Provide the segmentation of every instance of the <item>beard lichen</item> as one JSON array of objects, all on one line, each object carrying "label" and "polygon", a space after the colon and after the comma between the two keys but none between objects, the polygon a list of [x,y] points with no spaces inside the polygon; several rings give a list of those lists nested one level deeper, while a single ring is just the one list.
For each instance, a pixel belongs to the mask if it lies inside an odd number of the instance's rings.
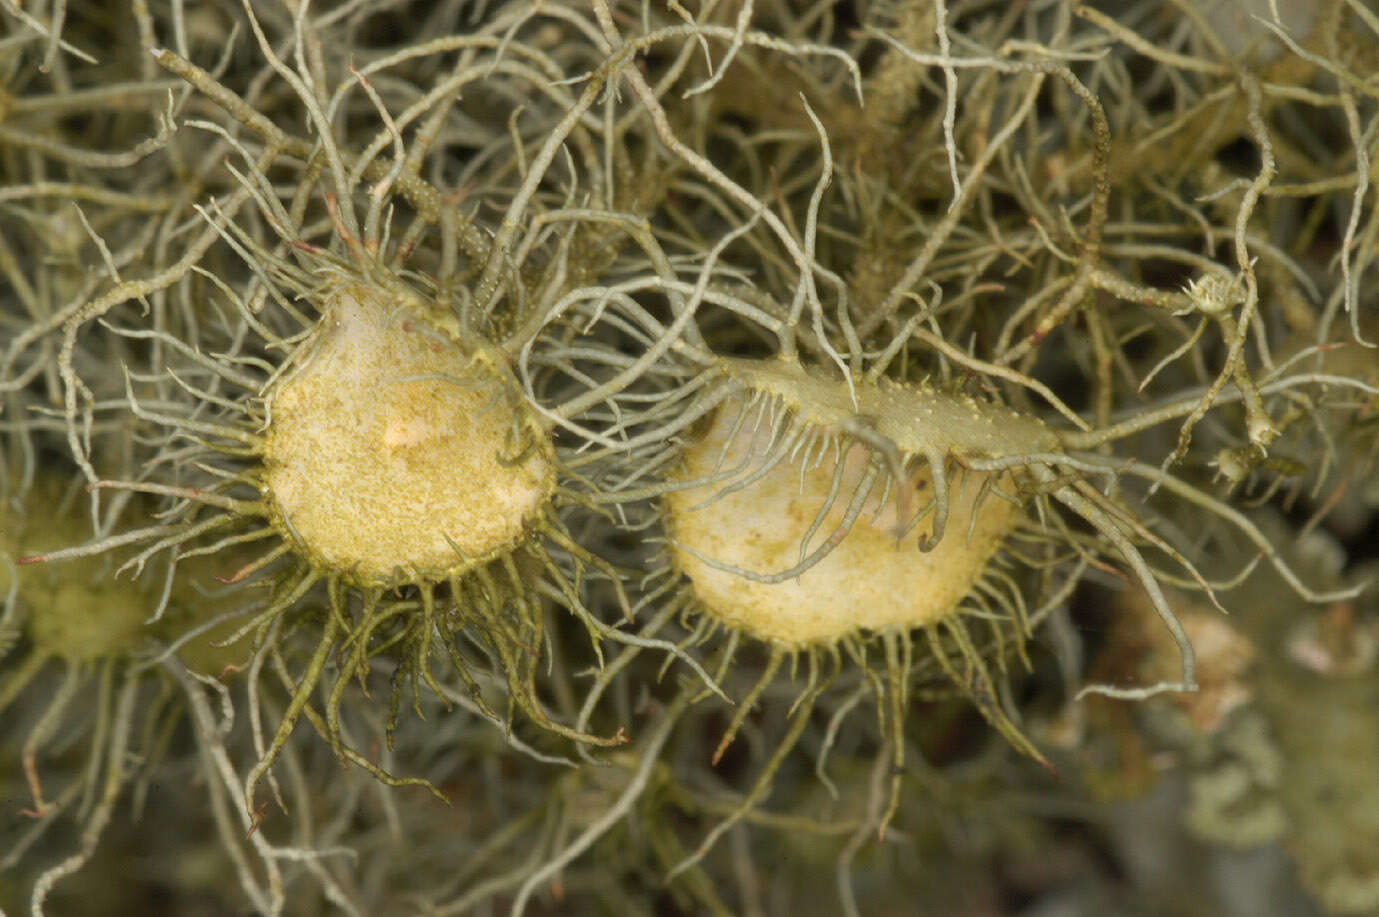
[{"label": "beard lichen", "polygon": [[[904,477],[879,488],[868,448],[841,436],[828,424],[800,434],[790,457],[763,468],[771,438],[762,407],[753,410],[737,399],[718,408],[704,434],[686,448],[672,479],[689,483],[663,498],[674,566],[688,577],[700,605],[726,623],[758,638],[786,646],[830,644],[860,633],[932,625],[958,606],[1022,511],[1010,474],[964,473],[951,488],[947,521],[956,537],[935,539],[933,514],[919,511],[933,505],[933,477],[926,467],[913,467],[913,455],[898,456]],[[828,554],[804,569],[815,539]],[[693,484],[741,469],[720,485]],[[929,552],[915,552],[911,539],[934,543]],[[748,579],[729,568],[760,574]],[[883,504],[886,489],[894,495]]]},{"label": "beard lichen", "polygon": [[[376,263],[351,267],[307,249],[305,271],[259,251],[260,256],[320,314],[290,340],[265,329],[268,342],[292,348],[279,366],[253,361],[269,373],[259,382],[233,362],[200,364],[242,389],[241,401],[217,400],[229,409],[215,422],[146,408],[130,388],[128,401],[135,415],[197,445],[177,456],[202,478],[195,485],[100,479],[93,488],[173,497],[182,521],[21,559],[25,563],[93,555],[132,541],[152,541],[126,564],[138,568],[162,551],[184,560],[264,541],[277,541],[221,578],[233,585],[268,570],[271,595],[223,642],[232,646],[250,636],[254,659],[276,652],[299,616],[322,619],[317,642],[296,681],[274,737],[244,783],[248,802],[304,713],[325,732],[337,754],[390,783],[428,785],[423,779],[393,777],[343,740],[339,707],[350,677],[366,678],[373,657],[396,654],[387,732],[390,740],[406,682],[420,713],[420,686],[447,697],[432,670],[434,655],[445,654],[480,714],[496,719],[471,671],[492,662],[508,687],[509,702],[555,733],[592,745],[621,745],[624,736],[600,737],[571,729],[546,715],[535,684],[548,604],[554,599],[578,610],[595,634],[609,632],[583,609],[578,584],[585,566],[610,568],[571,540],[557,514],[559,464],[549,435],[521,398],[501,347],[461,334],[456,322]],[[312,711],[309,701],[333,654],[339,665],[323,712]],[[325,614],[312,610],[316,585],[325,584]],[[464,655],[462,639],[479,647],[479,661]]]},{"label": "beard lichen", "polygon": [[469,354],[428,320],[418,300],[381,298],[379,291],[356,282],[326,296],[321,323],[305,357],[265,397],[265,416],[271,418],[263,435],[263,481],[272,502],[273,523],[317,566],[337,572],[359,586],[384,586],[421,580],[437,583],[517,547],[542,516],[556,488],[556,466],[548,436],[524,409],[489,353]]},{"label": "beard lichen", "polygon": [[145,746],[137,752],[136,723],[142,719],[147,730],[167,724],[160,704],[149,701],[159,680],[146,663],[155,642],[146,621],[161,605],[151,585],[114,577],[111,557],[95,557],[56,567],[27,567],[23,561],[34,552],[62,545],[83,527],[81,491],[71,481],[45,471],[28,483],[6,470],[0,490],[11,495],[0,504],[0,594],[5,595],[0,628],[0,740],[20,735],[17,752],[29,798],[21,811],[27,824],[5,853],[4,865],[10,868],[67,821],[81,828],[77,842],[36,878],[30,899],[33,912],[41,914],[47,895],[59,880],[81,868],[93,855],[124,789],[145,764],[156,765],[161,754]]},{"label": "beard lichen", "polygon": [[[479,715],[503,724],[488,704],[497,696],[474,678],[505,680],[509,730],[514,709],[555,733],[582,743],[609,747],[626,741],[620,729],[606,738],[572,729],[547,714],[535,680],[545,647],[547,618],[556,604],[572,610],[595,640],[626,638],[585,609],[582,592],[591,569],[610,583],[626,608],[617,573],[568,534],[560,510],[571,502],[549,432],[524,398],[510,365],[529,330],[522,321],[543,288],[561,278],[521,276],[506,269],[507,251],[492,252],[482,280],[471,284],[490,249],[481,235],[440,212],[436,190],[408,171],[397,126],[384,111],[382,120],[400,145],[390,170],[379,170],[378,148],[358,159],[341,151],[329,129],[321,141],[331,170],[270,123],[247,116],[244,101],[175,53],[159,49],[154,56],[269,139],[269,151],[235,174],[236,199],[201,212],[207,245],[218,238],[244,265],[221,264],[225,277],[187,261],[181,276],[205,278],[198,294],[221,304],[187,303],[176,319],[188,337],[114,324],[106,328],[129,343],[152,341],[153,373],[125,373],[125,405],[161,443],[140,475],[106,479],[97,474],[81,436],[69,427],[69,441],[93,491],[147,495],[169,501],[160,524],[20,558],[19,563],[62,562],[141,544],[124,567],[140,572],[155,557],[241,556],[245,545],[272,543],[221,577],[228,584],[257,581],[270,591],[224,642],[249,641],[252,673],[291,658],[302,666],[293,676],[279,670],[291,698],[243,784],[247,806],[303,715],[328,737],[336,753],[389,783],[431,785],[420,778],[397,779],[345,741],[340,706],[351,678],[364,682],[380,658],[392,672],[387,731],[390,742],[405,688],[420,714],[422,686],[443,700],[449,696],[433,671],[433,656],[441,655],[464,685],[461,694]],[[285,147],[312,163],[289,212],[271,196],[268,174]],[[390,247],[393,189],[418,209],[411,236]],[[117,307],[126,288],[68,318],[64,333],[73,346],[83,325]],[[308,207],[324,208],[328,239],[318,245],[301,222]],[[356,212],[357,183],[370,174],[376,178],[363,220]],[[319,623],[313,648],[297,656],[302,623]],[[334,676],[323,709],[317,711],[311,696],[329,669]],[[317,98],[288,76],[310,116],[320,117]],[[243,323],[222,335],[224,304]],[[236,209],[252,201],[260,210],[241,225]],[[469,283],[455,278],[460,253],[469,261]],[[356,82],[373,102],[379,99],[366,77],[355,71]],[[67,354],[58,361],[67,379],[75,379],[75,361]],[[440,277],[406,268],[408,259],[425,261]],[[439,243],[424,234],[426,224],[444,224]],[[223,349],[206,352],[203,336]],[[261,220],[275,237],[257,233]]]},{"label": "beard lichen", "polygon": [[[139,584],[111,578],[108,560],[99,559],[59,570],[25,567],[23,561],[34,554],[62,546],[80,518],[80,495],[59,478],[44,475],[37,479],[17,507],[0,507],[0,594],[7,595],[5,628],[20,630],[14,620],[23,620],[23,630],[32,645],[24,670],[57,659],[77,667],[129,653],[142,639],[148,596]],[[12,698],[25,680],[15,672],[0,693],[7,700]]]},{"label": "beard lichen", "polygon": [[[38,540],[4,531],[1,705],[33,714],[32,753],[86,689],[85,672],[156,673],[189,719],[219,835],[253,908],[279,914],[308,872],[332,907],[363,913],[383,894],[325,856],[334,840],[396,846],[399,817],[336,758],[382,780],[454,793],[456,745],[484,727],[533,769],[577,756],[614,766],[549,783],[495,756],[478,763],[486,802],[517,795],[508,829],[463,848],[474,856],[448,914],[508,895],[517,914],[548,886],[625,914],[618,880],[577,865],[603,839],[632,873],[671,872],[690,909],[721,913],[730,876],[748,913],[791,908],[753,901],[752,839],[772,829],[833,838],[843,910],[857,913],[850,877],[866,838],[912,842],[890,828],[904,793],[934,791],[942,768],[994,731],[1040,762],[1053,715],[1076,737],[1081,697],[1109,706],[1187,692],[1224,720],[1238,711],[1215,691],[1210,625],[1259,562],[1305,602],[1348,606],[1357,588],[1310,589],[1276,546],[1347,511],[1362,532],[1374,509],[1345,500],[1374,475],[1374,384],[1363,316],[1373,259],[1374,51],[1351,37],[1379,33],[1362,3],[1328,0],[1303,17],[1282,1],[1247,19],[1236,6],[936,3],[521,3],[133,6],[127,14],[73,1],[6,7],[18,55],[0,64],[0,352],[4,447],[23,479],[53,463],[68,508],[88,485],[90,515]],[[821,817],[765,809],[778,782],[800,801],[804,754],[834,807]],[[1152,642],[1153,666],[1085,671],[1085,644]],[[1279,497],[1308,520],[1281,535],[1266,533],[1243,506]],[[1105,627],[1097,609],[1117,590],[1142,596],[1134,628]],[[285,849],[254,796],[262,781],[295,820]],[[377,797],[388,842],[348,830]],[[122,39],[101,64],[85,51],[114,23]],[[55,661],[72,673],[48,708],[41,693]],[[1358,690],[1326,723],[1339,736],[1366,694]],[[97,704],[143,706],[141,688],[118,688]],[[112,781],[126,783],[127,737],[116,736]],[[1372,893],[1372,872],[1359,869],[1341,898]],[[1288,723],[1290,743],[1306,739],[1306,710]],[[302,723],[335,753],[293,738]],[[1249,551],[1225,563],[1217,546],[1237,541]]]}]

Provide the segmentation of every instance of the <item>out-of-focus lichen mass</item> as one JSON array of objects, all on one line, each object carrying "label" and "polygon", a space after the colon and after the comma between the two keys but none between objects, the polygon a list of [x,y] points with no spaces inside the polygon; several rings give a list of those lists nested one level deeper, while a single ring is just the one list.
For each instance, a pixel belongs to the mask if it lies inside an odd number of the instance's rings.
[{"label": "out-of-focus lichen mass", "polygon": [[226,0],[0,0],[0,914],[395,915],[1379,915],[1379,53],[1379,10],[1367,0]]}]

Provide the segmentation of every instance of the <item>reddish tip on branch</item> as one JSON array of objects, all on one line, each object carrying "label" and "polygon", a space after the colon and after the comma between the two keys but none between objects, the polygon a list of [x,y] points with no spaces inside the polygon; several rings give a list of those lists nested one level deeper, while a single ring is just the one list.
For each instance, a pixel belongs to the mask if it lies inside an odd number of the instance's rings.
[{"label": "reddish tip on branch", "polygon": [[227,585],[231,585],[240,581],[254,569],[258,561],[254,561],[243,566],[228,578],[217,576],[213,577],[221,583]]},{"label": "reddish tip on branch", "polygon": [[717,766],[720,760],[732,742],[735,734],[729,734],[724,736],[711,758],[711,766]]}]

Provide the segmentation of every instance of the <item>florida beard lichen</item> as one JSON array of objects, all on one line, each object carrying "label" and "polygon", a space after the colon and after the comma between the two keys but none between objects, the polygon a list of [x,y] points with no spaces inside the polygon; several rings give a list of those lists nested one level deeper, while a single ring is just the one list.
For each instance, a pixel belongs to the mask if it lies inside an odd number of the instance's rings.
[{"label": "florida beard lichen", "polygon": [[[905,480],[878,481],[869,448],[828,427],[805,434],[789,458],[771,466],[764,461],[772,438],[760,416],[747,420],[745,404],[736,400],[719,407],[705,433],[685,450],[674,478],[692,483],[744,470],[720,488],[706,483],[671,492],[664,499],[674,565],[688,577],[700,604],[730,625],[778,645],[797,646],[835,643],[849,636],[930,625],[951,612],[965,596],[1021,513],[1011,475],[971,472],[960,476],[948,497],[947,521],[955,537],[935,539],[933,476],[923,464],[904,469]],[[934,544],[928,552],[915,551],[914,538]],[[749,579],[730,568],[768,575]],[[817,551],[828,552],[806,567],[808,557]]]},{"label": "florida beard lichen", "polygon": [[417,301],[384,298],[364,284],[350,284],[333,292],[307,358],[264,399],[270,423],[263,437],[263,479],[275,522],[318,565],[339,572],[359,585],[385,585],[416,580],[440,581],[516,547],[539,520],[556,487],[555,463],[548,437],[512,403],[511,393],[486,353],[466,354],[426,319]]},{"label": "florida beard lichen", "polygon": [[[350,678],[367,679],[371,660],[386,656],[392,669],[389,737],[407,686],[419,713],[422,685],[443,700],[448,695],[433,670],[433,656],[446,658],[477,711],[500,723],[477,676],[489,672],[506,682],[508,703],[541,726],[577,742],[607,746],[625,742],[621,732],[606,738],[569,728],[545,713],[536,682],[548,611],[555,602],[574,611],[594,635],[620,636],[583,608],[580,584],[586,567],[612,571],[568,535],[560,518],[559,463],[550,437],[521,395],[500,347],[461,332],[451,317],[369,256],[343,263],[311,247],[299,250],[305,269],[242,240],[282,283],[320,314],[304,328],[280,336],[258,321],[268,347],[287,350],[278,365],[249,361],[269,376],[262,380],[238,361],[196,355],[196,367],[239,391],[236,397],[211,396],[196,385],[184,412],[145,409],[131,385],[128,400],[137,417],[194,446],[171,454],[191,470],[181,484],[102,479],[96,489],[153,494],[174,500],[173,522],[24,559],[20,562],[67,560],[145,542],[127,565],[137,569],[162,551],[186,559],[207,555],[243,558],[246,546],[260,545],[255,557],[221,576],[228,584],[266,575],[271,593],[224,642],[249,641],[254,659],[285,651],[284,635],[300,620],[320,620],[317,644],[286,684],[291,696],[275,736],[245,781],[248,801],[303,714],[328,736],[337,754],[390,783],[426,783],[393,777],[343,740],[340,705]],[[331,683],[324,709],[317,710],[310,697],[324,676]],[[324,615],[310,595],[325,585]]]}]

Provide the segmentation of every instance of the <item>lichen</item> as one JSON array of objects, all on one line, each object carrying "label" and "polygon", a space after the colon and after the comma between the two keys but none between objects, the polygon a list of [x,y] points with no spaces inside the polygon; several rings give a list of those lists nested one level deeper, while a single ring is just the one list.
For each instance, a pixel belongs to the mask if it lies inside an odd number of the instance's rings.
[{"label": "lichen", "polygon": [[[1375,196],[1377,16],[1358,0],[957,3],[950,0],[628,0],[181,4],[38,0],[0,5],[0,467],[0,776],[24,798],[0,851],[0,907],[10,910],[17,862],[31,911],[120,904],[59,882],[90,861],[106,825],[133,811],[126,876],[212,883],[208,901],[261,914],[475,910],[785,914],[884,907],[937,912],[1062,907],[1065,888],[1108,912],[1181,909],[1135,881],[1115,832],[1159,865],[1165,822],[1208,836],[1178,886],[1211,874],[1215,846],[1285,843],[1324,908],[1354,912],[1376,895],[1372,727],[1379,626],[1359,572],[1376,524]],[[1178,768],[1190,804],[1126,826],[1086,799],[1082,775],[1109,796],[1141,790]],[[15,538],[14,514],[45,474],[55,483]],[[1329,565],[1290,547],[1331,537]],[[992,831],[1007,811],[1032,830]]]},{"label": "lichen", "polygon": [[[1012,493],[1011,479],[977,472],[962,475],[950,496],[949,524],[960,536],[943,539],[927,554],[915,551],[912,538],[928,539],[934,526],[932,517],[905,531],[913,515],[933,500],[930,474],[921,467],[908,480],[891,485],[895,498],[882,505],[882,488],[868,488],[855,521],[843,522],[869,462],[865,447],[844,445],[842,454],[812,445],[802,448],[799,459],[784,461],[744,486],[722,489],[707,484],[667,495],[667,522],[677,566],[687,575],[704,610],[759,638],[788,646],[834,643],[852,634],[928,626],[957,607],[1021,513],[1017,502],[992,495],[992,487]],[[738,422],[743,405],[730,403],[720,408],[706,434],[684,452],[677,476],[692,481],[711,479],[716,470],[759,466],[769,434]],[[796,577],[780,582],[754,582],[701,558],[763,574],[792,569],[826,538],[838,541],[828,556]]]},{"label": "lichen", "polygon": [[517,413],[501,376],[427,321],[418,304],[382,299],[366,286],[346,286],[329,297],[320,329],[307,357],[265,397],[265,413],[271,420],[263,444],[264,482],[284,534],[323,567],[341,572],[362,585],[424,578],[436,581],[514,548],[538,520],[555,489],[555,466],[544,432]]}]

